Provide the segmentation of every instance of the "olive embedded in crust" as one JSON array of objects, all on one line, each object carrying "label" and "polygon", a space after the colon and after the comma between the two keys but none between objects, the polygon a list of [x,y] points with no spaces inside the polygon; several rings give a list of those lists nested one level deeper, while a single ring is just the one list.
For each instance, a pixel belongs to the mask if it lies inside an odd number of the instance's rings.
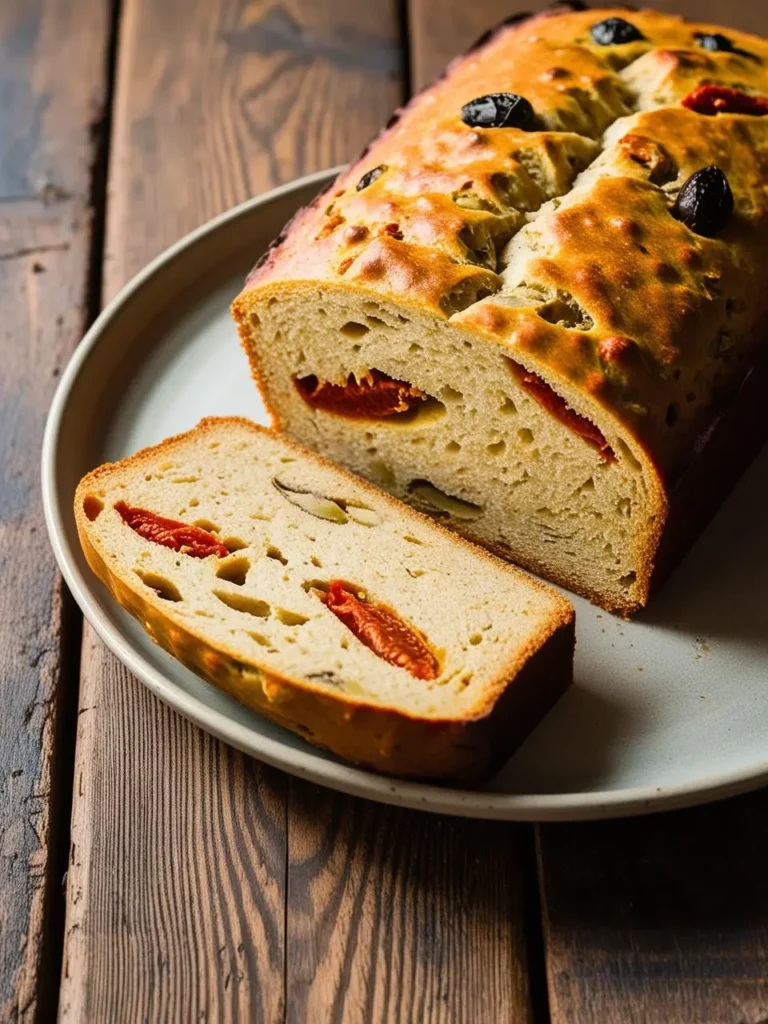
[{"label": "olive embedded in crust", "polygon": [[644,40],[642,33],[633,25],[624,19],[617,17],[610,17],[596,24],[590,30],[592,38],[596,43],[603,46],[618,45]]},{"label": "olive embedded in crust", "polygon": [[368,171],[361,177],[356,186],[357,191],[360,191],[368,187],[382,175],[386,169],[386,165],[380,165]]},{"label": "olive embedded in crust", "polygon": [[755,55],[750,53],[735,46],[733,42],[726,36],[720,33],[695,33],[695,40],[700,47],[711,52],[727,52],[751,58],[756,59]]},{"label": "olive embedded in crust", "polygon": [[722,51],[733,52],[734,46],[731,40],[723,34],[717,33],[696,33],[695,38],[698,45],[703,49],[715,52]]},{"label": "olive embedded in crust", "polygon": [[683,185],[672,211],[673,215],[695,233],[705,237],[713,237],[720,233],[734,211],[734,197],[726,176],[717,166],[711,165],[694,173]]},{"label": "olive embedded in crust", "polygon": [[462,107],[462,121],[470,127],[483,128],[517,128],[528,131],[533,127],[535,118],[533,108],[527,99],[519,95],[511,93],[495,93],[475,98]]}]

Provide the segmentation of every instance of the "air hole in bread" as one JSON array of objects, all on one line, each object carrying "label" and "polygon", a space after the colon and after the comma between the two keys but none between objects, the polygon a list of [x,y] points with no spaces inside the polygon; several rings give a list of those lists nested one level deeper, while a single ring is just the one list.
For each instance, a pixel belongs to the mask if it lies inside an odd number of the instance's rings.
[{"label": "air hole in bread", "polygon": [[312,565],[319,568],[323,567],[323,563],[321,561],[318,557],[313,555],[310,560]]},{"label": "air hole in bread", "polygon": [[199,482],[200,478],[199,474],[186,474],[174,477],[170,479],[170,482],[174,484],[189,483],[194,483]]},{"label": "air hole in bread", "polygon": [[202,518],[194,521],[193,525],[198,528],[212,533],[216,533],[220,532],[220,527],[209,519]]},{"label": "air hole in bread", "polygon": [[92,522],[97,519],[104,507],[104,503],[97,497],[93,495],[87,495],[83,502],[83,510],[88,520]]},{"label": "air hole in bread", "polygon": [[369,327],[382,328],[389,328],[390,326],[386,321],[377,316],[373,315],[366,316]]},{"label": "air hole in bread", "polygon": [[594,320],[570,293],[559,291],[555,297],[541,306],[537,307],[536,312],[539,317],[547,322],[570,329],[582,331],[590,331],[594,326]]},{"label": "air hole in bread", "polygon": [[267,602],[242,593],[231,593],[227,591],[219,590],[214,590],[213,595],[230,609],[242,612],[260,618],[267,618],[271,612],[271,607]]},{"label": "air hole in bread", "polygon": [[440,398],[446,403],[457,403],[462,402],[464,397],[461,392],[447,385],[440,390]]},{"label": "air hole in bread", "polygon": [[621,455],[622,460],[626,463],[629,468],[639,473],[643,471],[640,463],[623,440],[620,437],[617,441],[617,446]]},{"label": "air hole in bread", "polygon": [[340,327],[340,333],[352,340],[357,340],[365,336],[370,331],[370,327],[361,323],[353,321],[349,321]]},{"label": "air hole in bread", "polygon": [[595,490],[595,485],[593,477],[589,477],[584,483],[579,486],[576,493],[581,494]]},{"label": "air hole in bread", "polygon": [[223,580],[230,582],[238,586],[243,586],[246,581],[247,574],[250,569],[250,562],[247,558],[241,557],[227,559],[220,563],[216,571],[216,577]]},{"label": "air hole in bread", "polygon": [[417,479],[411,482],[408,488],[410,495],[425,506],[432,512],[438,514],[444,514],[460,520],[473,520],[479,518],[483,513],[483,507],[465,500],[446,493],[427,480]]},{"label": "air hole in bread", "polygon": [[503,454],[506,449],[506,442],[503,438],[498,441],[487,445],[486,449],[489,454],[493,456],[497,456]]},{"label": "air hole in bread", "polygon": [[278,620],[283,624],[287,626],[297,626],[302,625],[309,621],[309,617],[297,612],[282,608],[275,608],[275,614]]},{"label": "air hole in bread", "polygon": [[246,634],[259,645],[267,648],[271,647],[271,643],[269,639],[261,633],[254,631],[246,631]]},{"label": "air hole in bread", "polygon": [[617,510],[620,515],[624,515],[628,517],[631,515],[631,499],[627,497],[622,497],[617,503]]},{"label": "air hole in bread", "polygon": [[454,454],[460,451],[462,446],[459,442],[453,441],[449,441],[445,446],[445,451],[449,453]]},{"label": "air hole in bread", "polygon": [[476,646],[482,643],[483,638],[480,633],[474,633],[469,637],[469,641],[471,645]]},{"label": "air hole in bread", "polygon": [[677,407],[674,403],[670,403],[667,408],[665,416],[665,421],[668,427],[674,426],[678,419],[678,411]]},{"label": "air hole in bread", "polygon": [[428,546],[425,542],[414,536],[410,534],[404,534],[403,539],[407,542],[415,545],[424,546]]},{"label": "air hole in bread", "polygon": [[507,396],[504,396],[500,408],[500,412],[505,415],[513,415],[517,413],[517,408],[513,400]]},{"label": "air hole in bread", "polygon": [[249,546],[248,542],[236,536],[228,536],[223,538],[222,542],[229,552],[233,553],[246,548]]},{"label": "air hole in bread", "polygon": [[163,600],[173,602],[181,602],[183,597],[174,583],[161,575],[139,569],[134,569],[134,571],[144,584],[156,593],[157,596]]},{"label": "air hole in bread", "polygon": [[273,545],[269,545],[266,551],[267,557],[278,561],[283,565],[287,565],[288,561],[282,553],[279,548]]},{"label": "air hole in bread", "polygon": [[409,353],[415,353],[423,351],[423,346],[415,342],[410,344],[408,349]]},{"label": "air hole in bread", "polygon": [[420,569],[411,569],[406,567],[407,574],[413,578],[418,578],[422,576],[426,575],[426,570]]},{"label": "air hole in bread", "polygon": [[533,432],[528,428],[520,428],[517,433],[519,439],[521,443],[526,445],[532,443],[534,439]]},{"label": "air hole in bread", "polygon": [[632,571],[620,577],[618,581],[621,586],[625,588],[629,588],[635,584],[637,577],[636,573]]}]

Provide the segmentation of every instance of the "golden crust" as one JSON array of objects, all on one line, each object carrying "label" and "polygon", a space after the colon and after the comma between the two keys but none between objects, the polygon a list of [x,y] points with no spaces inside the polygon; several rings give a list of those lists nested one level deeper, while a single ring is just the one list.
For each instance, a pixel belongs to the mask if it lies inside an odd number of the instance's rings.
[{"label": "golden crust", "polygon": [[[421,717],[393,707],[325,688],[309,680],[271,674],[259,660],[243,661],[242,654],[221,644],[213,648],[201,633],[163,601],[108,564],[84,509],[84,500],[95,485],[104,485],[115,471],[142,466],[195,435],[229,426],[267,435],[269,430],[237,417],[203,419],[194,431],[174,437],[114,464],[104,464],[82,478],[75,495],[74,512],[81,544],[90,567],[121,605],[141,623],[151,638],[184,664],[255,711],[344,758],[385,773],[467,784],[478,781],[497,769],[571,683],[575,612],[569,602],[537,580],[529,579],[530,585],[547,593],[553,606],[547,624],[520,650],[503,675],[484,690],[483,697],[471,713],[454,718]],[[491,559],[490,555],[349,473],[356,486],[365,488],[380,503],[390,504],[401,516],[421,522],[451,538],[452,543],[468,546],[480,557]],[[301,456],[327,466],[332,464],[284,437],[283,442]],[[494,560],[494,565],[518,576],[519,570]]]},{"label": "golden crust", "polygon": [[[672,481],[704,426],[718,391],[740,378],[759,340],[768,302],[759,274],[768,252],[768,118],[735,115],[701,116],[679,103],[700,82],[729,84],[754,92],[768,93],[768,42],[757,37],[648,10],[607,9],[548,14],[501,27],[483,46],[454,61],[440,80],[414,99],[335,185],[295,219],[290,230],[252,273],[232,311],[246,334],[248,314],[260,294],[306,281],[377,296],[463,326],[508,345],[546,376],[582,391],[588,405],[603,409],[642,446],[664,480]],[[591,329],[577,331],[541,319],[534,305],[504,304],[515,286],[501,265],[501,250],[526,217],[554,195],[567,197],[561,208],[537,220],[546,254],[527,263],[528,283],[570,294],[595,322]],[[676,191],[691,173],[713,162],[725,170],[735,197],[736,212],[719,238],[702,238],[669,215]],[[461,106],[474,97],[499,90],[519,92],[531,101],[543,130],[473,129],[461,121]],[[609,16],[624,17],[640,30],[645,39],[620,46],[598,46],[589,35],[590,26]],[[696,34],[726,31],[737,52],[709,52],[696,44]],[[575,174],[591,163],[606,172],[589,187],[569,195]],[[632,115],[631,126],[600,155],[599,138],[619,118]],[[362,191],[356,187],[363,174],[382,165],[386,170]],[[665,182],[661,163],[667,162],[671,179]]]}]

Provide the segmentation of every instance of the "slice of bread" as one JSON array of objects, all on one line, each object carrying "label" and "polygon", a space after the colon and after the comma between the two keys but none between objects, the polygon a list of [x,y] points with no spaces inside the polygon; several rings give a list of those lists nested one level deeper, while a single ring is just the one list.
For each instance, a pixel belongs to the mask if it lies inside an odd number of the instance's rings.
[{"label": "slice of bread", "polygon": [[487,776],[501,764],[571,683],[574,631],[572,606],[551,589],[467,543],[376,488],[265,429],[241,419],[205,419],[195,430],[87,474],[76,491],[75,513],[82,546],[92,569],[156,642],[197,673],[265,716],[341,756],[387,773],[468,784]]}]

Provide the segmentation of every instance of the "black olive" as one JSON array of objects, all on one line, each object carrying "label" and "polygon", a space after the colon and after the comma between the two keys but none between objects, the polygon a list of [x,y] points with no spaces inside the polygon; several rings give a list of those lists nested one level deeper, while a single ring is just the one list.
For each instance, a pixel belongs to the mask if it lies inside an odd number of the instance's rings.
[{"label": "black olive", "polygon": [[386,165],[379,165],[365,173],[358,182],[356,188],[358,192],[366,188],[379,178],[386,168]]},{"label": "black olive", "polygon": [[696,33],[695,38],[699,46],[706,50],[713,51],[725,51],[732,52],[734,48],[732,41],[727,37],[719,33]]},{"label": "black olive", "polygon": [[635,26],[620,17],[610,17],[596,24],[591,28],[591,35],[594,41],[603,46],[624,44],[641,40],[645,38]]},{"label": "black olive", "polygon": [[549,7],[563,7],[570,10],[579,12],[588,10],[590,5],[584,1],[586,0],[553,0]]},{"label": "black olive", "polygon": [[755,55],[736,47],[728,37],[719,33],[696,33],[695,38],[699,46],[704,49],[713,52],[728,52],[751,58],[756,59]]},{"label": "black olive", "polygon": [[511,93],[495,93],[473,99],[462,107],[462,119],[469,127],[488,128],[505,128],[514,127],[527,130],[532,128],[535,120],[533,108],[528,100],[521,96]]},{"label": "black olive", "polygon": [[711,165],[696,172],[686,181],[681,190],[672,211],[674,216],[694,232],[705,237],[715,237],[723,228],[734,211],[734,197],[726,176],[717,166]]}]

